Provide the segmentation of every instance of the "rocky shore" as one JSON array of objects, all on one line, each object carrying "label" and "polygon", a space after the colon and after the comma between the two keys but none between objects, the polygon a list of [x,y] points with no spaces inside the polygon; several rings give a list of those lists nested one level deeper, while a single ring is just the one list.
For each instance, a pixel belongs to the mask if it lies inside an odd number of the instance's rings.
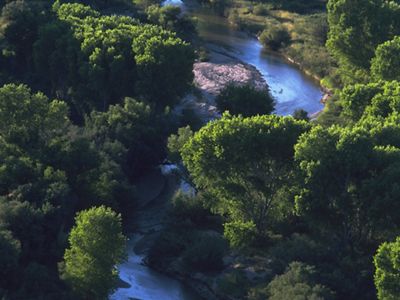
[{"label": "rocky shore", "polygon": [[208,45],[210,59],[206,62],[195,62],[193,66],[194,80],[194,86],[195,90],[184,98],[180,105],[175,109],[178,114],[184,109],[190,109],[196,112],[203,121],[206,122],[219,117],[220,115],[215,105],[215,98],[224,87],[231,83],[238,85],[244,85],[248,84],[259,90],[264,90],[267,94],[268,90],[267,83],[260,72],[253,66],[242,62],[226,53],[222,47],[212,45]]}]

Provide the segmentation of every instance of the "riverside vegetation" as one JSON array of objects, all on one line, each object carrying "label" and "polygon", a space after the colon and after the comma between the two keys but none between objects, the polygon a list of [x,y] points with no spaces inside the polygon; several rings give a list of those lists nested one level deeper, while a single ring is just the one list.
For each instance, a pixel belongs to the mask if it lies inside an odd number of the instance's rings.
[{"label": "riverside vegetation", "polygon": [[[192,70],[197,51],[189,43],[195,36],[195,26],[176,8],[162,8],[152,1],[99,0],[83,1],[8,1],[1,1],[0,34],[0,294],[2,299],[105,299],[118,285],[116,265],[125,258],[123,232],[129,213],[139,204],[135,182],[167,158],[180,166],[181,174],[194,188],[195,194],[177,193],[171,200],[167,223],[150,249],[147,260],[150,265],[204,280],[213,294],[223,298],[244,299],[400,299],[399,267],[400,206],[400,101],[400,4],[396,1],[372,0],[328,0],[325,24],[325,2],[292,0],[256,3],[252,11],[277,24],[260,35],[267,46],[284,51],[296,51],[305,57],[312,54],[311,48],[329,58],[314,61],[321,74],[336,84],[335,94],[317,120],[310,122],[303,111],[285,117],[273,115],[273,99],[250,87],[226,87],[216,100],[223,116],[198,128],[199,119],[173,114],[173,109],[192,88]],[[223,13],[228,3],[220,1],[209,3]],[[304,24],[303,40],[296,41],[295,34],[301,28],[292,24]]]}]

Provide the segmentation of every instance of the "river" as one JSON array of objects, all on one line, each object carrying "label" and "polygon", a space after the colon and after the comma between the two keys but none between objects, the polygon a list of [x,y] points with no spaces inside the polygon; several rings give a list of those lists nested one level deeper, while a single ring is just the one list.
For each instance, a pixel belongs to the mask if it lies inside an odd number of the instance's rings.
[{"label": "river", "polygon": [[[258,40],[246,34],[232,29],[225,18],[218,16],[209,9],[201,6],[192,0],[186,0],[184,4],[179,0],[166,0],[164,4],[180,5],[184,11],[197,19],[197,26],[200,37],[207,43],[224,47],[224,51],[231,56],[256,67],[265,79],[276,102],[276,113],[280,115],[287,115],[298,109],[303,109],[312,114],[321,110],[323,106],[320,102],[322,92],[318,84],[299,70],[295,65],[289,63],[281,57],[263,51],[262,47]],[[125,288],[120,288],[110,296],[110,300],[126,300],[130,299],[151,300],[200,300],[195,292],[178,281],[154,271],[142,264],[144,256],[136,253],[133,250],[135,243],[141,237],[133,234],[127,244],[128,260],[118,267],[121,279],[130,285]]]},{"label": "river", "polygon": [[209,8],[200,5],[194,0],[185,0],[184,3],[180,0],[167,0],[166,4],[180,5],[184,12],[196,18],[199,36],[207,43],[222,46],[229,55],[238,59],[257,68],[265,79],[276,102],[276,109],[275,113],[281,115],[287,115],[292,114],[295,109],[303,109],[309,113],[313,114],[322,110],[323,105],[320,101],[323,96],[320,86],[315,80],[305,74],[295,65],[290,63],[282,57],[269,52],[264,51],[262,46],[258,40],[243,32],[238,31],[229,26],[227,19],[217,15]]},{"label": "river", "polygon": [[195,300],[202,300],[193,290],[176,280],[151,269],[142,263],[144,256],[136,253],[133,250],[136,243],[141,237],[140,235],[134,235],[129,238],[127,245],[128,260],[119,266],[118,267],[120,278],[125,282],[129,284],[129,286],[120,288],[115,291],[115,293],[110,296],[110,300]]}]

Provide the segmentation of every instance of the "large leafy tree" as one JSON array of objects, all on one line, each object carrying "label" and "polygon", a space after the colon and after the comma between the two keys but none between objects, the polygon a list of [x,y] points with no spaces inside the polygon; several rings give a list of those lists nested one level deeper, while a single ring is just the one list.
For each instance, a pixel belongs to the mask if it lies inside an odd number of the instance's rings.
[{"label": "large leafy tree", "polygon": [[184,164],[185,164],[199,189],[207,189],[217,200],[216,206],[228,213],[232,223],[226,227],[229,233],[234,232],[236,226],[239,233],[246,229],[255,230],[259,234],[264,234],[269,225],[278,219],[280,214],[284,214],[285,208],[284,195],[293,181],[293,163],[294,147],[299,136],[309,129],[309,125],[305,122],[296,120],[291,117],[266,116],[257,116],[249,118],[238,116],[233,117],[225,113],[222,118],[211,122],[194,135],[184,146],[181,152]]},{"label": "large leafy tree", "polygon": [[342,78],[347,82],[367,81],[370,64],[370,60],[374,57],[375,50],[378,45],[386,41],[391,39],[400,32],[400,28],[398,23],[399,11],[399,5],[394,2],[388,2],[380,0],[330,0],[327,5],[328,11],[329,32],[327,44],[328,48],[338,61],[340,65]]},{"label": "large leafy tree", "polygon": [[[399,163],[399,142],[397,137],[400,129],[395,119],[384,121],[369,118],[352,128],[342,128],[335,126],[327,129],[317,126],[301,137],[295,148],[296,152],[295,157],[303,171],[304,181],[303,189],[296,199],[296,207],[299,213],[306,217],[314,230],[320,233],[329,232],[332,239],[336,241],[344,251],[353,251],[368,243],[374,243],[386,235],[390,236],[397,230],[400,219],[398,203],[399,192],[397,182],[400,174],[397,170]],[[380,217],[385,214],[385,218]]]},{"label": "large leafy tree", "polygon": [[182,96],[188,89],[193,79],[192,68],[195,54],[189,44],[176,37],[174,33],[153,25],[139,25],[137,21],[129,17],[121,16],[102,16],[94,10],[84,5],[67,3],[55,7],[59,19],[68,23],[72,26],[75,38],[81,43],[81,65],[79,69],[81,84],[75,87],[79,97],[85,99],[94,98],[95,103],[91,103],[92,107],[104,110],[111,104],[119,102],[125,96],[139,95],[143,98],[152,101],[159,107],[176,104],[178,97]]},{"label": "large leafy tree", "polygon": [[54,100],[50,102],[44,94],[40,93],[32,93],[27,86],[23,85],[7,84],[0,89],[0,131],[2,138],[11,143],[14,143],[28,150],[32,150],[36,148],[41,147],[52,139],[63,134],[70,123],[67,116],[68,108],[65,102]]},{"label": "large leafy tree", "polygon": [[76,224],[72,229],[69,238],[70,247],[64,253],[65,267],[63,275],[66,280],[78,294],[88,299],[106,299],[108,295],[116,286],[118,275],[116,268],[116,264],[121,263],[125,257],[125,238],[122,233],[121,217],[109,208],[102,206],[89,209],[85,211],[81,211],[76,217]]},{"label": "large leafy tree", "polygon": [[399,282],[400,274],[400,236],[395,241],[390,243],[385,241],[379,248],[374,258],[375,269],[375,283],[377,290],[377,295],[379,300],[394,300],[400,298],[400,280]]},{"label": "large leafy tree", "polygon": [[[114,161],[114,157],[104,149],[99,149],[91,140],[91,135],[72,125],[68,118],[68,111],[66,103],[56,100],[51,101],[40,92],[34,93],[25,85],[8,84],[0,89],[0,227],[11,232],[20,243],[19,259],[22,275],[31,278],[29,274],[40,271],[43,276],[31,282],[10,282],[9,289],[20,289],[22,297],[28,293],[34,298],[61,288],[50,284],[46,287],[41,286],[50,276],[55,283],[58,279],[54,274],[50,275],[61,255],[64,247],[63,238],[63,229],[70,224],[74,211],[79,208],[86,208],[96,204],[107,204],[116,208],[121,208],[132,199],[132,186],[127,180],[118,161]],[[40,283],[40,288],[33,286]],[[30,267],[24,270],[29,263]]]},{"label": "large leafy tree", "polygon": [[6,5],[2,15],[2,40],[3,50],[1,56],[4,75],[28,83],[36,89],[41,90],[54,97],[60,97],[72,106],[72,118],[77,123],[82,123],[84,116],[92,110],[106,111],[109,105],[119,103],[126,97],[138,97],[151,102],[161,111],[167,106],[171,106],[177,103],[180,97],[189,90],[193,78],[192,69],[194,58],[194,52],[191,46],[179,38],[172,32],[155,25],[143,25],[131,17],[114,15],[110,16],[104,15],[88,6],[77,3],[65,3],[55,2],[52,11],[35,2],[16,1]]},{"label": "large leafy tree", "polygon": [[165,153],[163,146],[170,130],[167,124],[167,115],[156,115],[149,105],[131,98],[125,98],[123,104],[112,105],[107,112],[92,112],[86,120],[85,130],[94,141],[98,148],[102,149],[115,161],[121,164],[125,172],[130,178],[134,178],[143,173],[143,171],[160,163]]},{"label": "large leafy tree", "polygon": [[145,25],[137,29],[138,35],[133,41],[132,48],[135,58],[138,70],[138,75],[139,79],[137,85],[139,92],[144,98],[153,102],[160,108],[170,105],[174,105],[179,101],[179,97],[184,95],[188,90],[193,80],[193,62],[195,57],[192,47],[187,43],[176,37],[175,34],[152,25]]}]

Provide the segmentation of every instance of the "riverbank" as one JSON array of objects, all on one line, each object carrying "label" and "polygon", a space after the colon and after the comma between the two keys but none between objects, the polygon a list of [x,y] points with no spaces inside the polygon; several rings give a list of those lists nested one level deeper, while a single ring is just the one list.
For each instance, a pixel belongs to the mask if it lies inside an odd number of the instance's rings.
[{"label": "riverbank", "polygon": [[237,85],[250,85],[259,90],[269,93],[269,88],[267,83],[260,71],[255,66],[246,63],[232,56],[222,47],[210,44],[204,45],[208,51],[208,62],[195,62],[193,67],[194,79],[194,91],[185,96],[180,105],[175,108],[175,113],[181,114],[185,110],[190,110],[196,113],[199,118],[205,123],[216,118],[220,117],[220,112],[216,109],[215,99],[222,89],[230,83]]},{"label": "riverbank", "polygon": [[[294,61],[306,72],[319,79],[323,79],[324,83],[334,83],[336,79],[335,71],[336,67],[336,62],[329,53],[325,45],[327,37],[328,28],[326,12],[324,5],[321,1],[314,1],[317,5],[310,5],[301,9],[283,5],[268,3],[257,3],[247,0],[234,0],[224,8],[224,14],[231,25],[240,30],[242,30],[258,38],[263,31],[273,28],[279,28],[284,30],[290,35],[290,42],[280,49],[278,52],[288,59]],[[310,0],[309,4],[313,4]]]},{"label": "riverbank", "polygon": [[128,259],[118,267],[121,282],[119,288],[110,296],[109,300],[123,300],[130,299],[151,300],[155,299],[172,300],[199,300],[203,299],[193,289],[179,281],[160,272],[147,266],[144,262],[149,250],[157,239],[160,233],[164,228],[168,211],[171,204],[170,200],[175,192],[180,186],[180,179],[173,174],[165,175],[158,169],[155,169],[142,178],[142,179],[137,185],[138,194],[140,198],[140,204],[125,223],[125,229],[128,233],[128,241],[126,247]]},{"label": "riverbank", "polygon": [[[234,1],[231,7],[226,8],[227,19],[232,26],[244,31],[248,35],[256,39],[261,43],[260,35],[263,30],[269,27],[280,26],[288,31],[291,37],[291,41],[288,46],[275,51],[265,49],[274,55],[280,56],[289,63],[294,65],[305,74],[314,80],[321,88],[324,94],[320,102],[324,104],[333,94],[332,77],[334,77],[334,65],[335,63],[324,45],[326,37],[327,25],[325,21],[326,17],[326,12],[317,11],[314,15],[303,16],[303,15],[283,10],[268,10],[264,4],[255,5],[247,1]],[[321,28],[314,28],[315,24],[312,24],[313,19],[320,23]],[[303,27],[311,27],[311,29],[306,29]],[[332,86],[326,86],[327,82]]]}]

